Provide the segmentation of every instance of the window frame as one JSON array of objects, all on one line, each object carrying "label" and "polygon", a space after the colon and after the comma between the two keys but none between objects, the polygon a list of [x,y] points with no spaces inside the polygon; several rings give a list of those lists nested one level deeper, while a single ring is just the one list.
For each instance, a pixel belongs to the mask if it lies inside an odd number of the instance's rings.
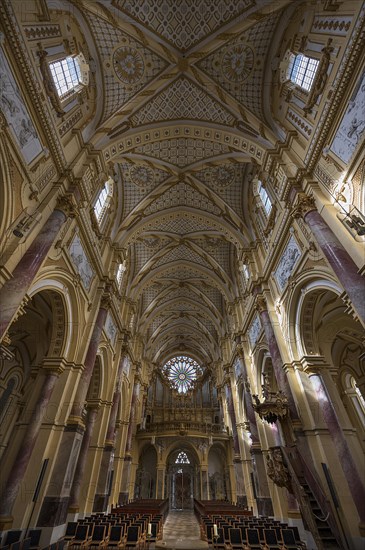
[{"label": "window frame", "polygon": [[[61,102],[63,101],[72,94],[80,90],[84,85],[81,68],[80,57],[69,55],[49,62],[49,68],[58,97]],[[63,92],[61,82],[62,78],[58,78],[58,75],[62,70],[63,79],[67,87]],[[73,64],[73,69],[78,80],[74,82],[70,68],[71,61]],[[64,71],[68,69],[69,75]],[[60,71],[57,75],[56,71]],[[67,64],[67,67],[64,65]]]},{"label": "window frame", "polygon": [[269,217],[273,208],[273,204],[271,199],[266,189],[263,184],[263,183],[259,178],[257,181],[257,192],[260,199],[261,204],[264,210],[267,217]]},{"label": "window frame", "polygon": [[[98,227],[101,228],[103,225],[106,218],[106,214],[110,207],[113,195],[113,181],[110,177],[104,184],[103,188],[99,192],[93,204],[93,210]],[[100,201],[102,195],[104,199],[102,203]],[[101,205],[98,206],[99,201]]]},{"label": "window frame", "polygon": [[[290,57],[287,72],[287,79],[294,85],[308,93],[310,93],[313,87],[317,74],[320,63],[318,59],[311,57],[300,52],[298,53],[293,53]],[[296,69],[294,77],[293,74]]]}]

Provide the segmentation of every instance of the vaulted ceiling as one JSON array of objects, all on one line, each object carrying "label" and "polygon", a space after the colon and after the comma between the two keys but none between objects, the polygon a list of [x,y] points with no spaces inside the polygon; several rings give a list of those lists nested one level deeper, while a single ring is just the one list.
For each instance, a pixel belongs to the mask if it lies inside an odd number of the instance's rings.
[{"label": "vaulted ceiling", "polygon": [[210,364],[220,358],[220,340],[229,330],[229,306],[237,299],[242,289],[237,267],[239,257],[255,238],[250,222],[249,205],[250,184],[255,168],[268,148],[273,147],[277,138],[275,124],[266,116],[272,78],[271,63],[283,31],[282,22],[286,11],[293,8],[291,0],[122,0],[94,2],[79,0],[74,3],[83,13],[98,56],[97,86],[102,86],[104,102],[98,102],[96,124],[84,131],[97,147],[103,149],[106,162],[116,167],[119,175],[118,200],[119,226],[115,236],[119,246],[126,251],[128,262],[126,293],[135,306],[137,330],[145,344],[144,352],[147,359],[159,365],[173,353],[188,353],[204,364]]}]

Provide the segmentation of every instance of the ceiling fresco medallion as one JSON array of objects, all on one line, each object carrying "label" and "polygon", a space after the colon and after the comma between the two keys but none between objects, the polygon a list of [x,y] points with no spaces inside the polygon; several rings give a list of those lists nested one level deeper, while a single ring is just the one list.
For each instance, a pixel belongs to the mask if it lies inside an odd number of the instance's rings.
[{"label": "ceiling fresco medallion", "polygon": [[145,166],[133,166],[129,171],[129,176],[132,182],[136,185],[140,187],[147,187],[153,183],[153,171],[149,167]]},{"label": "ceiling fresco medallion", "polygon": [[232,184],[234,177],[234,171],[233,167],[227,166],[218,166],[214,171],[213,176],[213,180],[215,184],[219,187],[227,187]]},{"label": "ceiling fresco medallion", "polygon": [[113,53],[113,65],[116,75],[123,83],[132,85],[138,82],[142,77],[144,73],[144,62],[142,56],[135,48],[127,47],[120,47]]},{"label": "ceiling fresco medallion", "polygon": [[223,56],[222,61],[222,72],[226,79],[233,82],[243,82],[250,74],[254,64],[254,57],[253,50],[249,47],[243,44],[233,45]]}]

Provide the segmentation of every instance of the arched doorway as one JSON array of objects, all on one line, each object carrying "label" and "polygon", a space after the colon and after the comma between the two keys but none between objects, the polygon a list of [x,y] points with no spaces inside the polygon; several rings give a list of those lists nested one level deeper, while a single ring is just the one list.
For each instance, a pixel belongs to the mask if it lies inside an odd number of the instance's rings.
[{"label": "arched doorway", "polygon": [[169,457],[167,471],[167,483],[170,505],[170,509],[179,510],[193,509],[193,500],[196,495],[197,487],[196,462],[190,452],[186,449],[180,449],[173,452]]}]

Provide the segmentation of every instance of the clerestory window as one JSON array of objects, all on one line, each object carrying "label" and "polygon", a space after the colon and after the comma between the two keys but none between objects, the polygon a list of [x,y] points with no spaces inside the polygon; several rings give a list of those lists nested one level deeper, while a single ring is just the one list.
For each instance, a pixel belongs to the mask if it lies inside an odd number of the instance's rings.
[{"label": "clerestory window", "polygon": [[263,206],[267,215],[269,215],[272,208],[272,203],[265,188],[263,187],[262,182],[258,179],[257,190],[259,195]]},{"label": "clerestory window", "polygon": [[83,83],[80,65],[78,57],[69,56],[67,57],[56,61],[49,64],[50,69],[57,91],[59,97],[62,98],[72,90],[73,90]]},{"label": "clerestory window", "polygon": [[124,264],[122,263],[120,263],[117,270],[116,276],[116,280],[119,287],[121,285],[123,277],[125,270],[126,269]]},{"label": "clerestory window", "polygon": [[248,281],[250,277],[250,273],[247,265],[246,264],[242,264],[242,271],[246,280],[247,281]]},{"label": "clerestory window", "polygon": [[302,54],[297,54],[296,56],[292,55],[290,61],[288,68],[287,76],[293,83],[307,91],[310,91],[315,78],[319,63],[319,60],[312,58],[306,56]]},{"label": "clerestory window", "polygon": [[100,192],[98,196],[94,205],[94,212],[99,225],[101,225],[105,217],[106,213],[109,208],[113,192],[113,182],[111,178],[105,183],[103,188]]}]

